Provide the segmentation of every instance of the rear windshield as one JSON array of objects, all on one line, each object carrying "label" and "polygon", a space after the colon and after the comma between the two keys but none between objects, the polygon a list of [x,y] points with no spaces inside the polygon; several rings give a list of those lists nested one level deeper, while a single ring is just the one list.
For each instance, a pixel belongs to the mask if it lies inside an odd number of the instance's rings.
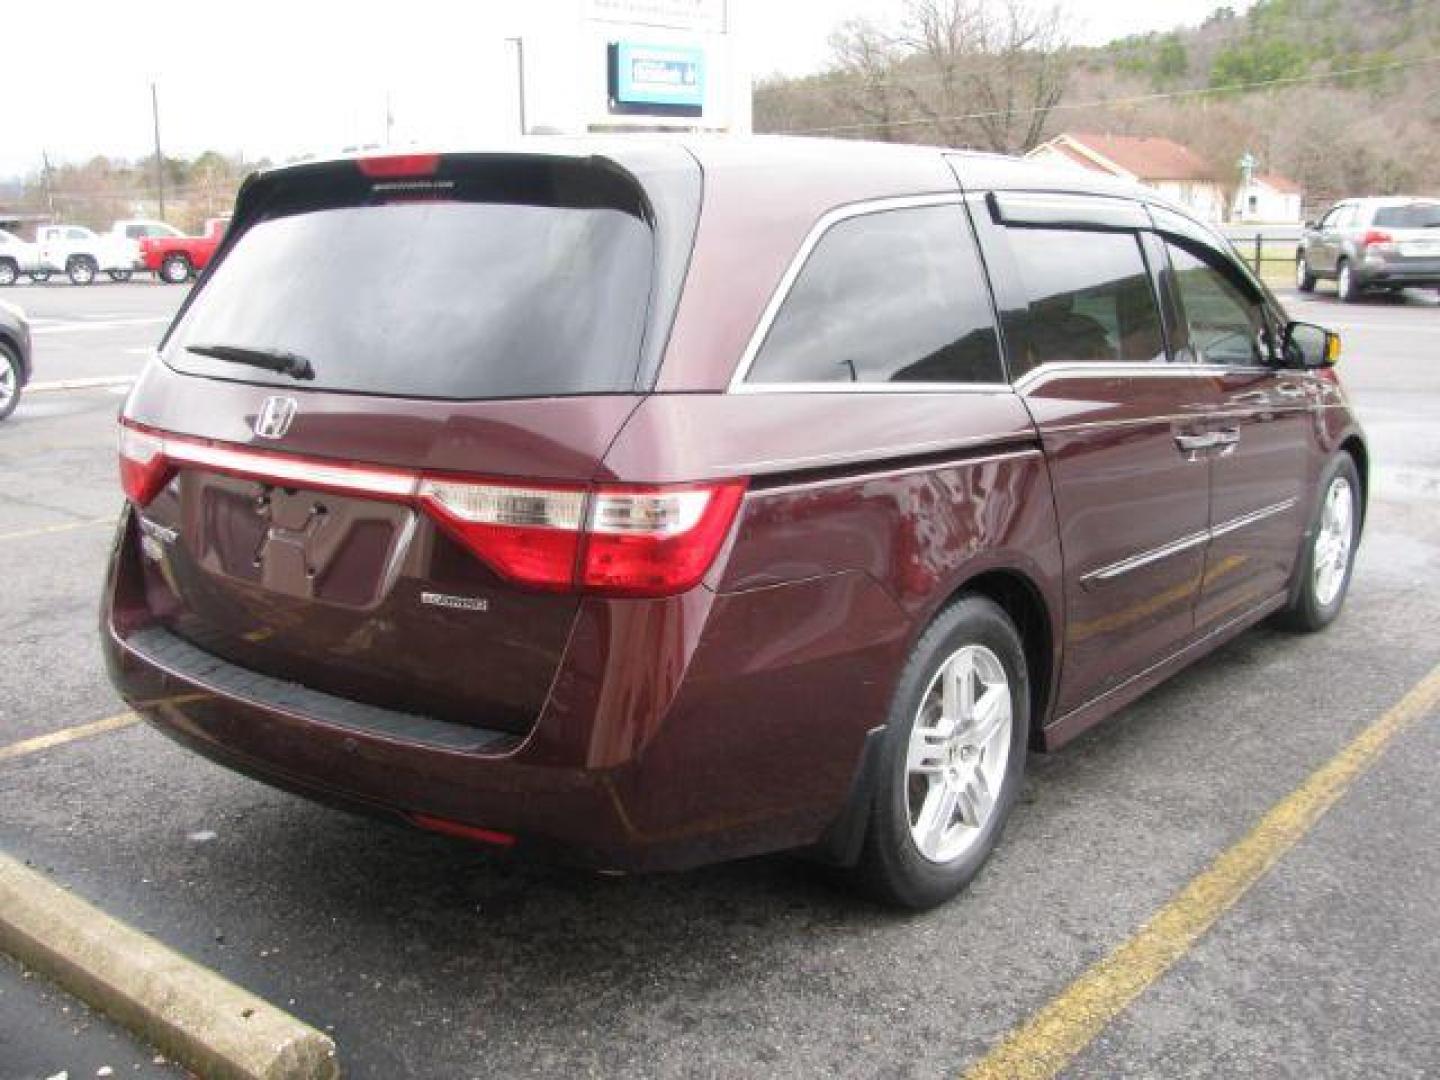
[{"label": "rear windshield", "polygon": [[[215,268],[167,340],[163,357],[172,367],[191,374],[260,384],[395,396],[466,400],[631,391],[635,383],[654,263],[652,230],[635,208],[516,199],[512,192],[505,201],[377,201],[288,212],[252,224]],[[314,377],[303,381],[259,367],[200,356],[187,347],[220,346],[303,357]]]},{"label": "rear windshield", "polygon": [[1375,210],[1374,223],[1376,227],[1404,228],[1440,228],[1440,203],[1427,203],[1417,202],[1405,205],[1382,207]]}]

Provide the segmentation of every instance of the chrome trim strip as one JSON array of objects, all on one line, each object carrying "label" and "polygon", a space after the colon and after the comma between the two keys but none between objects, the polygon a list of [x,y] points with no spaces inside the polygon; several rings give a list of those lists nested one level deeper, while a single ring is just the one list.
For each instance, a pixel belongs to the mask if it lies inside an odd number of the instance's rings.
[{"label": "chrome trim strip", "polygon": [[1185,536],[1155,548],[1149,549],[1084,574],[1080,578],[1080,584],[1086,588],[1112,580],[1134,570],[1187,550],[1289,510],[1298,504],[1298,498],[1293,497],[1236,517],[1211,528]]},{"label": "chrome trim strip", "polygon": [[1081,585],[1085,587],[1106,582],[1147,565],[1206,543],[1210,537],[1210,531],[1206,530],[1182,537],[1159,547],[1150,549],[1082,575],[1080,579]]},{"label": "chrome trim strip", "polygon": [[1011,383],[1017,393],[1026,393],[1055,378],[1182,377],[1229,375],[1262,375],[1278,373],[1279,369],[1260,366],[1236,366],[1213,364],[1197,364],[1178,362],[1107,362],[1103,363],[1074,361],[1044,363],[1026,372]]},{"label": "chrome trim strip", "polygon": [[1299,500],[1296,496],[1231,519],[1210,529],[1211,538],[1222,536],[1284,512],[1296,506]]},{"label": "chrome trim strip", "polygon": [[[808,387],[813,384],[746,384],[747,377],[772,324],[814,248],[826,232],[837,223],[855,217],[892,210],[951,204],[963,205],[964,195],[958,190],[952,192],[885,198],[856,203],[835,208],[822,215],[805,237],[767,304],[756,327],[747,344],[738,366],[727,387],[727,391],[748,393],[784,391],[788,389]],[[864,384],[836,384],[837,392],[843,389],[853,392],[856,387]]]},{"label": "chrome trim strip", "polygon": [[206,467],[267,481],[286,481],[366,494],[410,497],[416,494],[419,478],[415,473],[301,461],[278,454],[263,453],[195,443],[165,435],[163,455],[177,464]]},{"label": "chrome trim strip", "polygon": [[836,477],[831,477],[751,490],[746,496],[747,500],[866,482],[873,480],[909,476],[947,469],[989,464],[999,461],[1040,456],[1041,450],[1032,448],[1020,450],[893,469],[882,468]]},{"label": "chrome trim strip", "polygon": [[842,382],[794,382],[790,383],[744,383],[731,386],[729,392],[737,394],[819,393],[901,394],[978,393],[1013,396],[1014,389],[1006,382],[974,383],[890,382],[886,383]]},{"label": "chrome trim strip", "polygon": [[781,470],[860,464],[879,458],[893,458],[951,451],[956,452],[1002,443],[1034,439],[1033,430],[983,435],[961,440],[937,440],[919,443],[870,448],[860,452],[840,452],[803,457],[722,463],[712,470],[712,475],[732,475],[738,473],[776,472]]}]

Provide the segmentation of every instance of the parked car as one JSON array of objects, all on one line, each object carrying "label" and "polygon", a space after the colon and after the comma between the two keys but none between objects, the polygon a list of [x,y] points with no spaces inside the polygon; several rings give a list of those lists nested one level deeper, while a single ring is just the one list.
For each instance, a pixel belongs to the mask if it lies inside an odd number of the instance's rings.
[{"label": "parked car", "polygon": [[174,238],[184,236],[181,231],[168,223],[152,219],[122,219],[112,223],[109,236],[136,241],[149,237]]},{"label": "parked car", "polygon": [[23,311],[14,305],[0,302],[0,421],[8,418],[18,406],[23,388],[30,381],[32,365],[31,337],[28,322]]},{"label": "parked car", "polygon": [[8,231],[0,230],[0,286],[14,285],[21,276],[42,274],[39,249],[37,245],[24,241]]},{"label": "parked car", "polygon": [[224,236],[229,223],[229,218],[211,218],[206,221],[203,234],[197,237],[188,237],[178,233],[172,237],[148,237],[140,240],[143,265],[169,284],[183,284],[208,265]]},{"label": "parked car", "polygon": [[68,225],[64,226],[43,226],[36,231],[42,270],[51,273],[65,273],[73,285],[87,285],[93,283],[99,273],[104,272],[115,282],[128,281],[140,264],[138,244],[122,237],[99,236],[89,228]]},{"label": "parked car", "polygon": [[1212,230],[1151,191],[992,156],[909,146],[779,140],[662,144],[622,140],[538,144],[532,152],[362,157],[275,168],[246,184],[223,253],[177,318],[122,409],[119,457],[126,503],[104,591],[102,642],[115,686],[151,724],[201,753],[277,785],[480,843],[627,870],[660,870],[796,847],[850,868],[855,880],[893,903],[924,908],[955,894],[986,860],[1018,796],[1028,747],[1053,749],[1268,615],[1316,631],[1341,612],[1364,514],[1368,449],[1333,368],[1339,338],[1293,320]]},{"label": "parked car", "polygon": [[1318,223],[1307,223],[1297,252],[1296,285],[1303,292],[1312,292],[1318,279],[1335,279],[1340,300],[1353,302],[1369,289],[1396,291],[1408,287],[1440,287],[1440,199],[1405,197],[1348,199],[1334,205]]}]

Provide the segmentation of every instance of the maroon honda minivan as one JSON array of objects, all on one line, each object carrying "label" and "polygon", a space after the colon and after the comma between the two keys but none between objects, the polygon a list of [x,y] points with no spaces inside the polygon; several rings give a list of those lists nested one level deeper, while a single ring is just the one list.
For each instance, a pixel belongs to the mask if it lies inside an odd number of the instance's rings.
[{"label": "maroon honda minivan", "polygon": [[676,868],[782,849],[807,849],[890,902],[921,908],[955,894],[983,864],[1016,800],[1028,749],[1054,749],[1181,667],[1269,615],[1317,630],[1339,613],[1365,509],[1367,447],[1333,371],[1338,338],[1293,321],[1215,233],[1149,191],[1057,174],[1017,160],[918,147],[776,139],[671,141],[640,138],[526,143],[507,151],[356,157],[275,168],[246,181],[230,231],[132,392],[119,423],[120,472],[127,497],[106,585],[102,633],[111,675],[124,697],[158,729],[217,761],[284,788],[492,846],[617,869]]}]

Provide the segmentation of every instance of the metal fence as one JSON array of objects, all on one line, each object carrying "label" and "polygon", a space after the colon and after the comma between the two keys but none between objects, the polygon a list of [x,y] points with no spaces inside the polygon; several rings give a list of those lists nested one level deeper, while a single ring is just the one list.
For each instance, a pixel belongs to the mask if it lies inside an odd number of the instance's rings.
[{"label": "metal fence", "polygon": [[1275,280],[1282,277],[1287,279],[1293,274],[1296,252],[1302,233],[1300,226],[1288,225],[1265,226],[1261,225],[1221,225],[1221,231],[1232,243],[1240,255],[1260,277]]}]

